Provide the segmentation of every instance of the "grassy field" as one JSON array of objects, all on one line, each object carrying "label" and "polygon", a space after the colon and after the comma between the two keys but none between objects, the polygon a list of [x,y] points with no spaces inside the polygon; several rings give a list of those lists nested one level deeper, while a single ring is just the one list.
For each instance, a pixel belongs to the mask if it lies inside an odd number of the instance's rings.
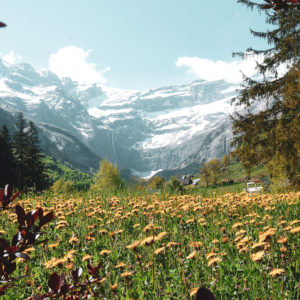
[{"label": "grassy field", "polygon": [[232,184],[224,185],[219,185],[215,186],[213,185],[206,187],[205,186],[195,187],[191,185],[185,187],[186,191],[194,195],[201,195],[205,197],[212,197],[216,195],[220,196],[221,195],[228,193],[238,193],[243,192],[246,187],[246,183],[244,182],[237,182]]},{"label": "grassy field", "polygon": [[[215,185],[214,186],[211,182],[207,188],[203,182],[196,186],[191,185],[185,186],[187,192],[195,195],[198,194],[202,195],[206,197],[212,197],[218,195],[222,195],[226,193],[238,193],[243,192],[246,188],[248,181],[252,181],[254,179],[259,179],[265,188],[267,188],[264,183],[262,179],[268,182],[270,179],[266,167],[262,166],[254,166],[251,171],[250,179],[246,179],[247,172],[243,168],[241,163],[236,162],[230,165],[230,174],[229,178],[234,182],[230,184],[225,184],[223,185],[219,183],[226,179],[226,176],[220,174],[218,181],[219,184]],[[194,177],[196,178],[200,178],[200,173]]]},{"label": "grassy field", "polygon": [[[25,299],[32,295],[39,295],[49,290],[47,280],[53,272],[64,273],[71,284],[70,272],[77,267],[83,267],[82,279],[87,277],[87,264],[96,265],[101,262],[100,279],[92,285],[90,291],[96,299],[190,299],[199,287],[209,288],[218,299],[300,299],[300,224],[299,215],[300,193],[249,196],[244,193],[235,194],[229,193],[218,196],[204,197],[199,194],[178,196],[163,194],[132,196],[134,195],[99,195],[87,193],[75,196],[47,195],[18,201],[27,211],[40,207],[55,212],[56,218],[44,230],[48,241],[29,249],[28,253],[32,259],[28,262],[18,259],[15,277],[22,276],[26,270],[27,276],[19,280],[17,285],[9,289],[3,299]],[[0,228],[1,236],[9,240],[17,232],[16,216],[13,209],[1,212]]]}]

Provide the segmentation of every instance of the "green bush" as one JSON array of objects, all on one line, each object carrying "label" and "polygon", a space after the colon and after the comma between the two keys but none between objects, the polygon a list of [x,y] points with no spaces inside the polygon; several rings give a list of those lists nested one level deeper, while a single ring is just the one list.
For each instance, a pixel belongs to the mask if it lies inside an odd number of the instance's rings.
[{"label": "green bush", "polygon": [[73,182],[69,181],[65,181],[64,179],[57,179],[59,180],[55,181],[51,188],[51,190],[52,190],[59,193],[68,193],[74,190],[75,188]]},{"label": "green bush", "polygon": [[176,176],[172,176],[166,186],[167,191],[179,193],[183,193],[184,191],[184,189],[180,182]]},{"label": "green bush", "polygon": [[151,178],[150,183],[149,185],[151,189],[160,189],[164,188],[166,180],[164,177],[158,176],[153,176],[155,177]]}]

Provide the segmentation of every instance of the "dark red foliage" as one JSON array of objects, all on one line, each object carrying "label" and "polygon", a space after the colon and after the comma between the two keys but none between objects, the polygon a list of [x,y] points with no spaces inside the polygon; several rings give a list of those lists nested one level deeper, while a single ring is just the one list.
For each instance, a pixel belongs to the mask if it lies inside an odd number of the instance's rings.
[{"label": "dark red foliage", "polygon": [[216,300],[215,296],[214,295],[209,289],[202,287],[199,289],[198,290],[196,294],[195,299],[196,300]]},{"label": "dark red foliage", "polygon": [[90,264],[87,265],[88,269],[88,272],[94,277],[98,277],[98,273],[101,267],[101,263],[100,263],[95,267],[94,267]]},{"label": "dark red foliage", "polygon": [[5,293],[5,291],[8,287],[8,285],[3,285],[5,286],[0,287],[0,295],[4,295]]},{"label": "dark red foliage", "polygon": [[48,284],[49,286],[55,294],[59,294],[64,286],[66,285],[65,279],[65,275],[64,274],[60,275],[56,274],[58,273],[53,273],[50,277],[48,281]]},{"label": "dark red foliage", "polygon": [[[18,231],[12,238],[11,245],[5,238],[0,238],[0,282],[5,285],[0,286],[0,295],[4,295],[6,290],[11,286],[13,286],[12,282],[18,278],[12,278],[11,275],[16,269],[16,265],[15,258],[21,258],[27,260],[31,258],[23,251],[32,245],[38,243],[37,240],[42,233],[40,228],[54,219],[54,212],[49,212],[44,217],[43,211],[41,208],[35,211],[30,212],[26,214],[26,213],[22,206],[16,204],[15,210],[17,217],[18,225]],[[6,209],[8,205],[16,199],[20,193],[19,192],[14,194],[10,185],[6,185],[4,191],[0,189],[0,204],[2,209]],[[63,276],[60,276],[59,286],[58,287],[60,291],[68,291],[69,285],[65,284]],[[44,295],[42,296],[38,296],[38,299],[45,299]],[[36,220],[39,219],[39,223],[35,225]],[[56,288],[56,284],[52,287]]]},{"label": "dark red foliage", "polygon": [[[16,264],[14,260],[17,258],[21,258],[27,260],[31,258],[28,255],[22,252],[28,248],[33,242],[28,237],[28,235],[37,234],[34,230],[30,231],[30,227],[25,229],[26,234],[22,235],[20,231],[12,237],[12,241],[10,246],[9,242],[5,239],[0,237],[0,280],[7,283],[12,280],[10,277],[11,273],[16,269]],[[19,223],[24,223],[22,217],[25,213],[22,207],[18,206],[17,205],[16,210],[18,213],[18,219]],[[39,228],[35,228],[35,230],[39,230]],[[23,231],[22,227],[21,228]]]},{"label": "dark red foliage", "polygon": [[31,259],[30,258],[27,254],[19,252],[16,252],[15,255],[16,257],[21,258],[27,260]]},{"label": "dark red foliage", "polygon": [[72,271],[71,274],[74,281],[74,283],[78,283],[78,282],[83,270],[81,269],[83,268],[77,268],[77,269]]},{"label": "dark red foliage", "polygon": [[12,186],[8,184],[5,186],[4,195],[5,197],[9,199],[11,198],[13,191],[12,187],[10,187]]},{"label": "dark red foliage", "polygon": [[38,218],[39,215],[39,211],[37,211],[39,210],[30,212],[26,215],[26,219],[27,227],[29,227],[33,226],[35,222]]},{"label": "dark red foliage", "polygon": [[24,210],[23,207],[22,207],[19,205],[17,205],[15,209],[16,215],[17,213],[17,218],[18,222],[20,225],[21,226],[25,226],[25,221],[26,215]]},{"label": "dark red foliage", "polygon": [[8,246],[10,247],[7,247],[6,251],[10,254],[8,255],[13,255],[17,252],[18,248],[19,247],[13,246]]},{"label": "dark red foliage", "polygon": [[[86,281],[80,282],[79,280],[81,275],[83,271],[81,267],[71,271],[71,274],[73,281],[72,285],[67,283],[66,278],[64,274],[60,275],[56,273],[52,274],[49,279],[48,284],[51,290],[50,292],[46,294],[33,296],[32,299],[58,298],[63,296],[65,300],[66,299],[87,299],[90,289],[89,287],[93,284],[99,281],[99,276],[93,276]],[[100,268],[100,263],[96,267],[92,267],[89,263],[88,268],[90,273],[97,274]]]},{"label": "dark red foliage", "polygon": [[[18,245],[22,240],[22,234],[19,232],[13,236],[12,241],[12,245],[17,246],[18,246]],[[23,235],[24,236],[27,234]]]},{"label": "dark red foliage", "polygon": [[53,212],[49,212],[49,213],[44,216],[43,216],[39,218],[40,220],[40,226],[42,226],[48,223],[54,219],[55,217],[54,213]]},{"label": "dark red foliage", "polygon": [[[38,210],[30,212],[26,214],[23,208],[18,204],[15,209],[17,215],[17,219],[19,224],[19,231],[13,238],[13,244],[18,245],[23,239],[28,245],[35,243],[38,238],[42,233],[41,231],[41,227],[53,220],[55,216],[53,212],[49,212],[44,217],[43,209],[39,208]],[[39,219],[39,224],[35,225],[36,220]]]},{"label": "dark red foliage", "polygon": [[3,238],[0,238],[0,252],[1,254],[2,250],[6,250],[9,246],[8,242]]},{"label": "dark red foliage", "polygon": [[5,187],[4,192],[1,188],[0,193],[0,208],[4,209],[18,197],[21,193],[22,192],[16,192],[13,196],[13,191],[11,185],[7,184]]},{"label": "dark red foliage", "polygon": [[0,241],[0,278],[2,282],[8,282],[9,275],[16,269],[16,265],[14,261],[16,257],[15,255],[19,249],[17,248],[19,247],[9,245],[9,243],[3,238],[1,238]]}]

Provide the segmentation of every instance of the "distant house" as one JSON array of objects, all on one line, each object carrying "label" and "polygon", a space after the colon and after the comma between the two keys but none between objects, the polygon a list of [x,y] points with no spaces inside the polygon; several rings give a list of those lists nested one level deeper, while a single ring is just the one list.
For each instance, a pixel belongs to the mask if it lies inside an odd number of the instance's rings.
[{"label": "distant house", "polygon": [[194,186],[198,185],[198,184],[200,181],[199,177],[198,179],[194,179],[192,183]]},{"label": "distant house", "polygon": [[183,175],[180,181],[181,185],[185,186],[186,185],[192,184],[193,182],[192,177],[193,179],[193,175]]}]

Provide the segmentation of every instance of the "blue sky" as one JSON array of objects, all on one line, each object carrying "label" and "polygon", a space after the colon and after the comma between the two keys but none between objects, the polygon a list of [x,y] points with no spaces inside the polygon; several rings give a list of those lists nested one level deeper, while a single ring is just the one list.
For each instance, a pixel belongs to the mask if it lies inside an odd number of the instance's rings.
[{"label": "blue sky", "polygon": [[8,27],[0,30],[0,53],[7,61],[13,63],[23,61],[32,64],[37,71],[48,68],[63,76],[71,76],[74,80],[91,82],[98,81],[110,86],[128,89],[145,89],[174,84],[187,83],[196,79],[212,80],[217,79],[228,79],[228,81],[238,82],[237,70],[240,66],[245,73],[252,72],[253,63],[242,64],[232,57],[232,51],[244,51],[249,45],[259,49],[267,47],[265,41],[253,38],[248,29],[265,30],[264,16],[251,11],[232,0],[218,0],[214,1],[194,0],[45,0],[0,0],[0,20],[6,22]]}]

